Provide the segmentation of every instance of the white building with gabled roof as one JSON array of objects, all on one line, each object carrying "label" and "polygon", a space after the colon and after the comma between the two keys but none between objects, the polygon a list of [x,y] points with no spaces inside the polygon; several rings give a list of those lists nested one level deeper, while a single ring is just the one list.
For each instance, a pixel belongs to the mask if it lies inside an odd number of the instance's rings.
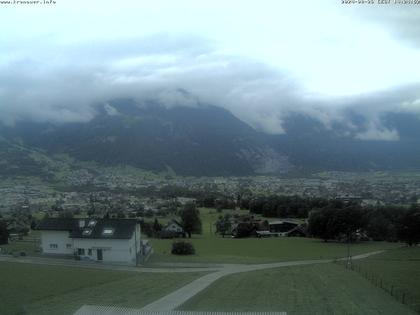
[{"label": "white building with gabled roof", "polygon": [[48,218],[41,221],[37,228],[41,233],[41,243],[42,253],[52,255],[73,255],[76,259],[119,264],[136,265],[143,261],[151,251],[151,248],[144,246],[145,242],[142,242],[140,225],[137,220],[129,219],[79,219],[57,218]]}]

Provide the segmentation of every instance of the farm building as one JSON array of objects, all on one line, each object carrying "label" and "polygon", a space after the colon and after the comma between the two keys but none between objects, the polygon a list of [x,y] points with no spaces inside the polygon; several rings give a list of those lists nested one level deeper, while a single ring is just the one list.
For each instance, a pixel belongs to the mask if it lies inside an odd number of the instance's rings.
[{"label": "farm building", "polygon": [[177,221],[173,219],[172,219],[163,227],[160,233],[160,238],[164,238],[185,237],[185,232],[183,226]]},{"label": "farm building", "polygon": [[147,242],[141,242],[141,236],[140,225],[136,220],[124,219],[82,219],[60,218],[47,218],[40,222],[37,229],[41,231],[41,243],[42,253],[56,255],[73,255],[76,259],[103,262],[136,265],[144,259],[150,253],[151,248],[143,245]]},{"label": "farm building", "polygon": [[306,229],[306,225],[296,221],[292,220],[280,220],[276,221],[268,222],[268,230],[263,230],[257,231],[257,237],[278,236],[307,236]]}]

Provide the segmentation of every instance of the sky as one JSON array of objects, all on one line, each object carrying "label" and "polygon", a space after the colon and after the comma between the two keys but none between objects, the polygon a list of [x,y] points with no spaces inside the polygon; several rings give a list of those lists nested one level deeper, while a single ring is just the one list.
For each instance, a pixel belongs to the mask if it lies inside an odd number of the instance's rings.
[{"label": "sky", "polygon": [[[60,122],[88,121],[96,115],[92,105],[121,97],[130,97],[139,100],[156,99],[167,106],[211,104],[224,107],[241,119],[257,129],[274,134],[284,133],[283,122],[291,112],[303,113],[315,118],[327,126],[337,121],[352,126],[345,116],[349,109],[367,118],[368,126],[355,136],[361,139],[398,140],[398,132],[382,125],[380,116],[387,112],[400,112],[420,114],[420,5],[408,4],[342,4],[342,0],[300,1],[261,0],[199,1],[188,0],[120,1],[105,1],[55,0],[55,4],[0,4],[0,120],[10,125],[20,119]],[[181,88],[190,94],[179,93]]]}]

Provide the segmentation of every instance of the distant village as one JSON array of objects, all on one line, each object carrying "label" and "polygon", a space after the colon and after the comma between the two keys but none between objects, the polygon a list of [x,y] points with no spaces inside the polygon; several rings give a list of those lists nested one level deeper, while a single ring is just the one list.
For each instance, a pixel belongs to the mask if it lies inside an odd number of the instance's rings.
[{"label": "distant village", "polygon": [[253,177],[185,177],[165,176],[143,177],[101,173],[94,175],[85,169],[65,178],[65,186],[58,189],[44,185],[34,185],[29,182],[16,185],[0,182],[0,213],[8,212],[13,209],[24,205],[32,211],[51,211],[55,209],[77,211],[90,211],[94,210],[98,212],[116,212],[121,209],[128,213],[139,211],[152,215],[174,206],[174,200],[182,204],[194,198],[197,193],[204,192],[220,194],[237,202],[237,195],[248,194],[255,196],[264,195],[299,196],[305,198],[346,199],[359,201],[364,205],[382,205],[389,204],[400,205],[416,203],[420,202],[420,176],[402,176],[382,175],[377,173],[362,175],[351,173],[331,172],[319,174],[310,178],[294,178],[261,176]]}]

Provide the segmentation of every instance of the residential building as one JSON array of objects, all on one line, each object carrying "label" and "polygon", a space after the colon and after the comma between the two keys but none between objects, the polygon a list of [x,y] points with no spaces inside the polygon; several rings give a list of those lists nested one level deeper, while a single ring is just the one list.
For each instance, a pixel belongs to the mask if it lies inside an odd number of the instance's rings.
[{"label": "residential building", "polygon": [[137,220],[129,219],[92,219],[86,218],[82,219],[60,218],[48,218],[41,221],[37,228],[41,233],[41,243],[42,253],[53,255],[72,255],[79,260],[87,260],[100,262],[136,265],[144,260],[151,251],[151,249],[141,244],[149,244],[141,241],[141,234],[140,225]]}]

